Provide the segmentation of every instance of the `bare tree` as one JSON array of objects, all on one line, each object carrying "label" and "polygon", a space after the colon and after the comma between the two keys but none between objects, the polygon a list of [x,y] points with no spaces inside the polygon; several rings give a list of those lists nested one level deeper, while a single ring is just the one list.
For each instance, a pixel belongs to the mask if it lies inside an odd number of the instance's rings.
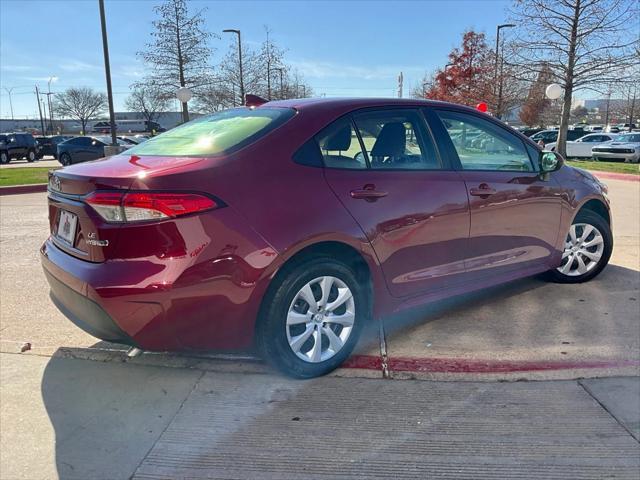
[{"label": "bare tree", "polygon": [[143,117],[149,122],[154,121],[158,113],[166,109],[169,104],[169,98],[163,94],[156,88],[152,86],[137,85],[127,99],[125,105],[129,110],[142,113]]},{"label": "bare tree", "polygon": [[[309,97],[313,95],[313,90],[298,72],[287,65],[284,55],[285,50],[277,46],[270,35],[271,31],[265,26],[267,35],[266,39],[259,50],[255,50],[242,43],[243,61],[243,83],[245,92],[260,96],[267,99],[280,99]],[[235,107],[240,105],[240,74],[238,48],[237,42],[233,42],[225,55],[215,69],[216,74],[210,78],[206,86],[199,91],[196,100],[196,107],[199,112],[206,113],[214,112],[222,109]]]},{"label": "bare tree", "polygon": [[[154,8],[159,18],[153,22],[154,30],[152,34],[153,40],[146,45],[146,50],[138,53],[146,64],[152,69],[150,75],[137,85],[150,84],[168,98],[174,96],[176,91],[181,87],[187,87],[196,92],[210,83],[211,71],[209,63],[212,53],[209,41],[214,35],[204,29],[204,9],[192,14],[189,11],[186,0],[167,0],[162,4]],[[182,103],[183,121],[188,121],[188,112],[187,103]]]},{"label": "bare tree", "polygon": [[540,127],[544,125],[544,113],[549,108],[551,101],[545,97],[545,87],[549,84],[552,77],[549,67],[545,64],[530,87],[526,98],[519,113],[520,120],[524,122],[527,126],[535,127]]},{"label": "bare tree", "polygon": [[566,155],[566,139],[573,95],[577,91],[583,89],[593,89],[614,79],[629,64],[631,48],[639,42],[633,29],[637,29],[637,3],[627,0],[514,0],[513,19],[519,28],[514,51],[520,67],[533,73],[539,71],[541,64],[546,63],[551,69],[556,80],[564,89],[557,152]]},{"label": "bare tree", "polygon": [[103,113],[107,105],[107,98],[105,94],[100,92],[96,92],[88,87],[80,87],[78,88],[70,88],[63,92],[55,95],[55,108],[59,115],[74,118],[79,120],[82,126],[82,132],[86,131],[87,122]]}]

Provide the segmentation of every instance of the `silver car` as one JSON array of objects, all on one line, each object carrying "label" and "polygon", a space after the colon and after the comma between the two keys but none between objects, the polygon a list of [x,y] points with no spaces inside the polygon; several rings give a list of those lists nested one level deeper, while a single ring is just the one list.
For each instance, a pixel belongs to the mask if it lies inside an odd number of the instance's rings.
[{"label": "silver car", "polygon": [[592,148],[592,156],[595,160],[610,161],[623,161],[629,163],[636,163],[640,162],[640,133],[628,133],[618,135],[614,141],[605,143]]}]

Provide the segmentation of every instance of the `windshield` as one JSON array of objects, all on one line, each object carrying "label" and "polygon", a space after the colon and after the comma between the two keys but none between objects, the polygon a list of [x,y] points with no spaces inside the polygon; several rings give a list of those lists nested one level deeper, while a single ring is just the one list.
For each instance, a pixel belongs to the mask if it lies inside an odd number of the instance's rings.
[{"label": "windshield", "polygon": [[225,153],[243,146],[256,140],[268,132],[284,123],[294,115],[294,110],[282,108],[261,108],[257,109],[242,108],[224,111],[189,122],[157,136],[130,149],[128,153],[135,155],[160,155],[199,156],[203,155],[210,156]]}]

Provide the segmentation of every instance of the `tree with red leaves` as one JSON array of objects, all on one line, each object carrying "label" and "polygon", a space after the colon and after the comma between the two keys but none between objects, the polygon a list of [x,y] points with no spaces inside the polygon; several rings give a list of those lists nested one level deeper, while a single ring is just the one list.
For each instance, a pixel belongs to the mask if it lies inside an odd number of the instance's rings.
[{"label": "tree with red leaves", "polygon": [[445,69],[439,69],[431,76],[426,76],[422,83],[422,88],[413,93],[417,96],[467,105],[474,106],[481,102],[491,103],[493,95],[493,54],[485,40],[485,35],[470,30],[463,34],[462,45],[453,49],[449,55],[449,63]]}]

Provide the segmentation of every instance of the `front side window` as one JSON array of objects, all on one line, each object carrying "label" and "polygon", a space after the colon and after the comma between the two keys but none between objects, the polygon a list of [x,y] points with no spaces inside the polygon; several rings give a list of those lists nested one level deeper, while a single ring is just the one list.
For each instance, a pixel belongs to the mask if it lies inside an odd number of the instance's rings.
[{"label": "front side window", "polygon": [[418,112],[413,110],[384,110],[362,113],[355,116],[354,120],[363,142],[372,169],[392,169],[425,170],[439,169],[441,165],[430,137],[423,127],[421,118]]},{"label": "front side window", "polygon": [[367,168],[366,160],[351,121],[345,117],[334,122],[318,134],[315,138],[320,149],[323,161],[325,166],[331,168],[354,169],[363,169]]},{"label": "front side window", "polygon": [[228,153],[252,142],[281,125],[295,115],[294,109],[282,108],[240,108],[220,112],[200,118],[170,130],[132,148],[128,153],[134,155],[206,156],[211,156]]},{"label": "front side window", "polygon": [[490,122],[476,116],[463,113],[446,111],[436,111],[443,123],[458,155],[463,170],[517,171],[530,172],[534,171],[532,163],[522,141],[517,137],[508,133]]}]

